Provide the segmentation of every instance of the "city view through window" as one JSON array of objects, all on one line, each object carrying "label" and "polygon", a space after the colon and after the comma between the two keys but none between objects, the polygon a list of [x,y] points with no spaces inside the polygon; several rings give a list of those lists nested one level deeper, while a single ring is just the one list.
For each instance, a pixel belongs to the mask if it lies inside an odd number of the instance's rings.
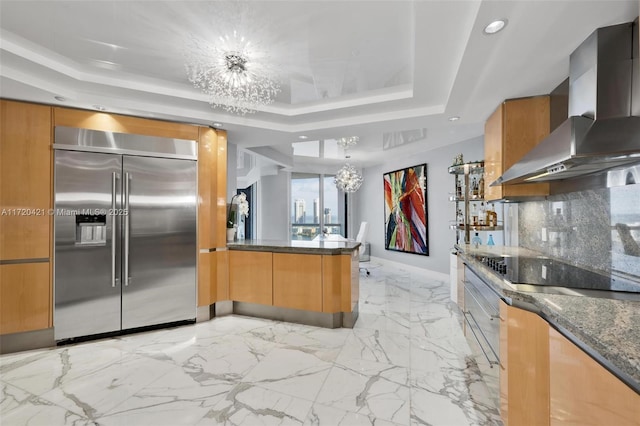
[{"label": "city view through window", "polygon": [[311,240],[324,231],[327,234],[335,234],[344,236],[344,203],[339,202],[342,198],[333,182],[334,176],[326,175],[293,173],[291,180],[291,240]]}]

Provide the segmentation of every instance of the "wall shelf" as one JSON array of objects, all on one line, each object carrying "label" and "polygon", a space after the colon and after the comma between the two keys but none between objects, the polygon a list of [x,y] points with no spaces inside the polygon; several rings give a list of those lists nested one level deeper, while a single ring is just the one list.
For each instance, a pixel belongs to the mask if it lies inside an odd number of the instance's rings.
[{"label": "wall shelf", "polygon": [[469,225],[455,224],[451,224],[449,229],[464,231],[468,229],[471,231],[500,231],[505,228],[501,225],[494,226],[480,225]]},{"label": "wall shelf", "polygon": [[[450,229],[456,230],[456,243],[471,243],[471,232],[494,231],[503,231],[503,222],[498,222],[498,214],[485,202],[484,193],[485,186],[484,181],[484,161],[477,161],[448,167],[448,172],[454,176],[454,192],[450,194],[449,201],[455,202],[456,219],[450,223]],[[489,216],[488,211],[495,213]]]}]

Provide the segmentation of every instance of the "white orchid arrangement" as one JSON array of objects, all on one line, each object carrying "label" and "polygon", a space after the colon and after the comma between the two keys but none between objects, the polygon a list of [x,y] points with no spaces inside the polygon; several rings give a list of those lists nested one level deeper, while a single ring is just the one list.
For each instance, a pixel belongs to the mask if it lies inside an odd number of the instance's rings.
[{"label": "white orchid arrangement", "polygon": [[246,217],[249,213],[249,204],[246,197],[245,193],[242,192],[233,196],[230,203],[228,211],[227,222],[227,228],[232,228],[236,226],[235,221],[236,217],[236,213],[233,209],[234,200],[237,200],[238,209],[237,210],[238,214]]}]

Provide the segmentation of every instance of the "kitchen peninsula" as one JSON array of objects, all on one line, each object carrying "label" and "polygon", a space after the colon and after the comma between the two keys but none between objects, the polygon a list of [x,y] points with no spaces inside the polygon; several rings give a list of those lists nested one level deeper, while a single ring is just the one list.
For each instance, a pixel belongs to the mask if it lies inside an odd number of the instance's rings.
[{"label": "kitchen peninsula", "polygon": [[305,241],[248,240],[229,244],[229,302],[217,302],[216,312],[223,311],[319,326],[328,328],[353,327],[358,315],[359,286],[358,249],[361,243],[353,241]]},{"label": "kitchen peninsula", "polygon": [[[531,250],[519,247],[474,248],[468,245],[458,245],[458,261],[464,265],[464,277],[458,277],[458,287],[464,287],[470,276],[477,276],[500,297],[499,314],[495,318],[499,336],[500,398],[501,413],[505,424],[536,424],[548,422],[552,424],[619,424],[637,425],[640,418],[640,371],[638,361],[640,353],[640,338],[637,327],[640,302],[636,297],[638,293],[601,292],[584,289],[595,283],[595,278],[587,279],[576,288],[524,285],[513,279],[513,272],[505,274],[491,266],[491,261],[501,257],[511,264],[510,269],[518,261],[523,263],[522,274],[529,270],[533,260],[547,262],[547,279],[553,280],[550,258]],[[472,311],[473,296],[468,300],[465,293],[464,299],[459,296],[458,304],[465,313]]]}]

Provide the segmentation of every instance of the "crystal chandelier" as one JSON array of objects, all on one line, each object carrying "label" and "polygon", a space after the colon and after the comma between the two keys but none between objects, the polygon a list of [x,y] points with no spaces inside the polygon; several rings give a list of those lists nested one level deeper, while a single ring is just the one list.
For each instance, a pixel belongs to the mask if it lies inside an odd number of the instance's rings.
[{"label": "crystal chandelier", "polygon": [[[359,171],[355,167],[348,163],[347,163],[335,174],[334,183],[338,189],[347,193],[356,192],[361,186],[363,182],[363,178]],[[346,159],[351,158],[347,153],[348,148],[356,145],[359,139],[356,135],[351,137],[344,137],[337,140],[337,145],[344,149]]]},{"label": "crystal chandelier", "polygon": [[193,38],[186,54],[186,68],[189,81],[209,96],[209,101],[212,106],[222,108],[229,112],[243,115],[247,113],[253,113],[262,106],[272,103],[275,97],[280,91],[280,85],[275,77],[275,73],[269,64],[268,55],[257,46],[239,35],[234,31],[232,36],[220,37],[219,42],[215,45]]},{"label": "crystal chandelier", "polygon": [[338,189],[348,193],[356,192],[361,186],[363,182],[363,178],[359,171],[354,167],[347,162],[336,174],[334,180],[335,184]]}]

